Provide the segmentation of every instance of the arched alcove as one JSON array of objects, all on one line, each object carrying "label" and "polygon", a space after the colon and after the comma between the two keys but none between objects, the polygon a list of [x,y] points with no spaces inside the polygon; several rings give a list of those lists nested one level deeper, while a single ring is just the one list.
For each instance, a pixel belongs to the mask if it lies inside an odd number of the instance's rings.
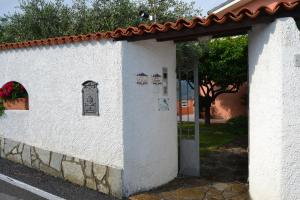
[{"label": "arched alcove", "polygon": [[11,81],[6,83],[0,88],[0,99],[4,100],[3,101],[4,106],[6,110],[29,110],[29,100],[27,91],[24,86],[20,83],[15,81]]}]

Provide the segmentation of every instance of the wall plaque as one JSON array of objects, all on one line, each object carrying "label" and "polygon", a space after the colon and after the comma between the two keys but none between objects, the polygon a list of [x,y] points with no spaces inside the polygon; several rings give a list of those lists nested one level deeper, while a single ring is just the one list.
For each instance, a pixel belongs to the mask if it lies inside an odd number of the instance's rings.
[{"label": "wall plaque", "polygon": [[99,103],[98,90],[97,85],[99,84],[93,81],[87,81],[82,84],[83,86],[82,92],[83,110],[83,115],[92,116],[99,116]]},{"label": "wall plaque", "polygon": [[158,110],[161,111],[168,111],[170,110],[169,105],[169,98],[158,98]]},{"label": "wall plaque", "polygon": [[295,57],[295,65],[296,67],[300,67],[300,54],[296,54]]}]

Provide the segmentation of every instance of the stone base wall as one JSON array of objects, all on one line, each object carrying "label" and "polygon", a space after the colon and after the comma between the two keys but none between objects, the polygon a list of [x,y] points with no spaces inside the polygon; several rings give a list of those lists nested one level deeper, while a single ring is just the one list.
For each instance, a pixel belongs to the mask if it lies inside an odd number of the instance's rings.
[{"label": "stone base wall", "polygon": [[29,167],[42,171],[47,174],[64,179],[78,185],[82,186],[113,196],[120,198],[122,197],[122,170],[113,168],[106,166],[101,165],[88,161],[53,152],[45,150],[7,139],[0,137],[0,157],[10,160],[17,163],[23,164]]}]

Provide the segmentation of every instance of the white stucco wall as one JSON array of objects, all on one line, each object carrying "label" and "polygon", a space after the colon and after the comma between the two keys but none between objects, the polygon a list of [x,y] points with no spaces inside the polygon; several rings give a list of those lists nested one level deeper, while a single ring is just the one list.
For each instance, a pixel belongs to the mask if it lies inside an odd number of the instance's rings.
[{"label": "white stucco wall", "polygon": [[300,53],[300,41],[299,32],[296,26],[295,21],[291,18],[282,18],[268,25],[255,26],[249,34],[249,73],[250,89],[249,93],[250,97],[249,101],[250,119],[250,158],[249,171],[250,193],[253,200],[295,200],[300,199],[300,120],[299,116],[300,106],[300,66],[296,67],[295,59],[295,55]]},{"label": "white stucco wall", "polygon": [[[0,136],[9,139],[47,150],[91,161],[116,168],[123,169],[123,183],[124,195],[128,195],[136,192],[153,188],[169,182],[177,176],[178,168],[176,102],[176,48],[174,42],[157,42],[153,40],[136,42],[117,42],[107,41],[93,42],[12,50],[0,51],[0,86],[10,81],[16,81],[24,85],[29,95],[29,111],[6,111],[6,116],[0,119]],[[92,80],[99,83],[99,98],[100,116],[82,116],[82,83],[88,80]],[[156,86],[152,84],[151,76],[157,73],[162,75],[163,67],[168,69],[168,96],[163,95],[162,86]],[[136,75],[142,72],[149,74],[149,84],[143,86],[136,84]],[[158,98],[169,98],[169,111],[159,111]]]},{"label": "white stucco wall", "polygon": [[[44,149],[92,161],[96,163],[122,169],[123,165],[122,113],[122,60],[121,56],[122,46],[122,42],[101,41],[99,42],[86,42],[73,44],[12,50],[0,51],[0,87],[7,82],[12,80],[19,82],[25,86],[29,94],[30,111],[6,111],[6,116],[0,119],[0,134],[4,137],[30,145]],[[99,102],[100,116],[82,116],[82,83],[87,80],[92,80],[99,83]]]},{"label": "white stucco wall", "polygon": [[[123,49],[124,56],[123,65],[123,85],[124,105],[123,107],[124,125],[124,193],[127,195],[140,191],[150,189],[166,183],[170,181],[177,176],[178,169],[177,136],[176,103],[176,48],[174,42],[157,42],[153,40],[134,42],[125,43]],[[162,74],[162,67],[168,68],[168,96],[163,96],[162,86],[154,86],[151,81],[151,76],[156,73]],[[158,111],[158,98],[165,97],[170,99],[169,103],[170,107],[170,111]],[[136,75],[143,72],[149,75],[149,84],[143,86],[136,84]]]}]

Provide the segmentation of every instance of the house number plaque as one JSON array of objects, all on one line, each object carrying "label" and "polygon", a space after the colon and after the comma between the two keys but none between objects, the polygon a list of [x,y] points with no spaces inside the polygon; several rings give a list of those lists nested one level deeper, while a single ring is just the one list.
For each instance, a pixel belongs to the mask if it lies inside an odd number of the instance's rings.
[{"label": "house number plaque", "polygon": [[82,84],[83,86],[82,92],[83,110],[83,115],[92,116],[99,116],[99,102],[98,93],[98,89],[97,87],[98,83],[91,81],[87,81]]}]

